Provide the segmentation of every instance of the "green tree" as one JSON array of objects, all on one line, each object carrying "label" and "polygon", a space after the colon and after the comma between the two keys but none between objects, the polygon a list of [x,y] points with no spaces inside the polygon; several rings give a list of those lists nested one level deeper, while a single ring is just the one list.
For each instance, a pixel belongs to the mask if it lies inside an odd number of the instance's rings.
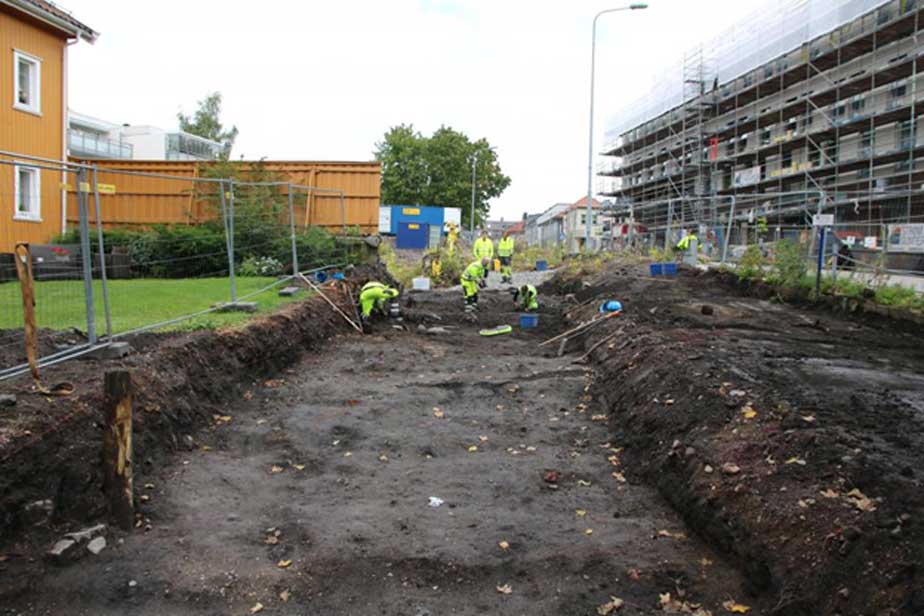
[{"label": "green tree", "polygon": [[223,144],[223,151],[222,158],[228,159],[235,140],[238,135],[238,130],[235,125],[226,130],[220,119],[221,114],[222,96],[220,92],[214,92],[209,94],[203,99],[197,102],[198,108],[191,117],[181,111],[177,115],[179,122],[179,127],[182,131],[208,139],[219,142]]},{"label": "green tree", "polygon": [[477,153],[476,169],[475,221],[478,226],[486,219],[489,208],[488,200],[499,196],[510,185],[511,179],[503,174],[494,151],[487,140],[472,141],[464,134],[443,125],[428,138],[415,130],[412,125],[399,125],[388,130],[382,141],[376,144],[375,158],[382,163],[382,202],[388,204],[433,205],[461,208],[463,225],[467,227],[471,220],[472,161]]}]

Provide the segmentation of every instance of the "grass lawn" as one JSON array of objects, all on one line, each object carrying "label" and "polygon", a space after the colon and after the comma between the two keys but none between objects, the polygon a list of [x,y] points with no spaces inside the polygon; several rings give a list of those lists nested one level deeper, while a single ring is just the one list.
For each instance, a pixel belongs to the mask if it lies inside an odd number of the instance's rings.
[{"label": "grass lawn", "polygon": [[[108,286],[113,332],[120,333],[206,309],[216,303],[230,301],[229,282],[227,278],[203,278],[199,279],[152,279],[110,280]],[[39,327],[59,330],[74,327],[86,330],[84,292],[82,280],[67,281],[44,281],[36,283],[36,319]],[[22,312],[19,286],[16,282],[0,285],[0,329],[22,328]],[[211,313],[168,326],[161,331],[215,328],[241,323],[251,317],[253,313]],[[277,287],[247,300],[258,302],[258,312],[267,312],[294,298],[279,298]],[[238,298],[253,292],[273,282],[275,278],[268,277],[238,278],[236,282]],[[94,292],[98,333],[106,332],[101,283],[94,281]],[[304,298],[304,293],[294,299]]]}]

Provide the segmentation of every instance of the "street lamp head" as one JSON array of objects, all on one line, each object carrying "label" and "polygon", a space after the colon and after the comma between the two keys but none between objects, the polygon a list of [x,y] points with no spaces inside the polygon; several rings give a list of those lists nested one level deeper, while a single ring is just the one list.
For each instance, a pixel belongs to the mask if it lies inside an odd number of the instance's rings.
[{"label": "street lamp head", "polygon": [[639,10],[648,8],[648,4],[646,3],[632,3],[629,8],[632,10]]}]

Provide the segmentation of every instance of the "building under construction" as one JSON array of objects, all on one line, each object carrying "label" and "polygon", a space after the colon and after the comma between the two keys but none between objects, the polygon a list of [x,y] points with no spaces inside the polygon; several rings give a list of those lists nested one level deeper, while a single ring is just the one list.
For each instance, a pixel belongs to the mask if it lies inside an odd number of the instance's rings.
[{"label": "building under construction", "polygon": [[758,219],[767,222],[780,233],[804,225],[809,213],[835,213],[839,235],[863,236],[867,247],[876,244],[884,223],[923,222],[924,142],[921,137],[922,48],[919,40],[924,4],[921,0],[781,0],[688,53],[647,96],[608,122],[603,161],[597,166],[599,194],[615,198],[625,215],[661,237],[682,225],[699,225],[721,243],[723,232]]}]

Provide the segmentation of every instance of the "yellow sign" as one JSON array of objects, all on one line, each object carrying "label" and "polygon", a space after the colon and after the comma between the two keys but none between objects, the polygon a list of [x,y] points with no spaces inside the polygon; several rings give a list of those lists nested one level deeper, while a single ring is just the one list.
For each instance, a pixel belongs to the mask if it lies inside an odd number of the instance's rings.
[{"label": "yellow sign", "polygon": [[419,215],[420,213],[420,209],[418,208],[403,208],[401,212],[405,215]]},{"label": "yellow sign", "polygon": [[[113,184],[107,184],[99,183],[97,187],[99,194],[116,194],[116,186]],[[92,185],[88,182],[79,182],[79,192],[89,193],[92,192]],[[60,183],[60,188],[69,191],[73,191],[74,187],[68,183]]]},{"label": "yellow sign", "polygon": [[408,227],[408,229],[412,230],[416,230],[420,228],[420,225],[418,224],[409,224]]}]

